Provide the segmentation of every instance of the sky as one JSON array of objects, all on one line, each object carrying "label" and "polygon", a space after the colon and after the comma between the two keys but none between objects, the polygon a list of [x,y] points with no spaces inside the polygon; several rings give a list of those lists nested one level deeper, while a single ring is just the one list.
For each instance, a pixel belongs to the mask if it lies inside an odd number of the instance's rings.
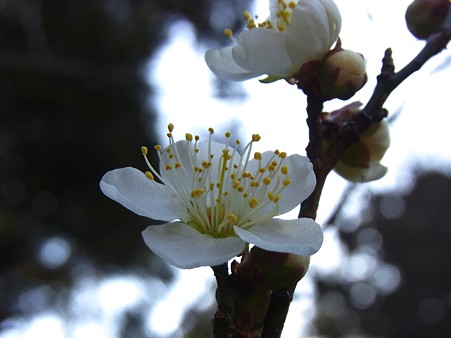
[{"label": "sky", "polygon": [[[197,44],[193,27],[188,22],[176,21],[171,27],[168,41],[148,66],[149,82],[155,86],[156,93],[153,102],[159,113],[156,129],[164,142],[169,121],[175,125],[175,138],[184,136],[186,132],[206,134],[208,126],[220,130],[225,126],[237,126],[242,138],[258,132],[262,137],[255,150],[260,151],[277,148],[288,153],[303,153],[308,141],[305,120],[305,97],[302,92],[282,81],[265,85],[253,79],[242,83],[247,96],[228,101],[218,98],[213,87],[214,77],[206,65],[203,57],[206,47]],[[416,166],[432,168],[448,172],[451,159],[450,109],[448,104],[450,69],[445,67],[451,59],[450,51],[444,51],[425,65],[423,69],[403,83],[388,99],[385,106],[391,114],[399,112],[398,117],[391,126],[391,146],[381,162],[389,168],[388,174],[381,180],[360,186],[361,190],[408,192],[412,182],[412,168]],[[396,68],[401,68],[424,46],[424,42],[418,41],[409,33],[405,25],[404,12],[410,0],[335,0],[344,19],[340,36],[344,47],[363,54],[367,63],[368,83],[352,100],[367,101],[372,93],[385,48],[392,47]],[[28,323],[23,323],[20,330],[7,330],[0,334],[0,338],[25,338],[42,336],[43,329],[47,338],[86,337],[114,337],[114,313],[141,303],[146,296],[141,293],[143,282],[130,276],[118,276],[99,284],[89,280],[80,281],[79,294],[98,301],[98,307],[101,311],[101,320],[86,320],[74,324],[71,335],[66,335],[67,329],[55,313],[46,313]],[[191,306],[202,296],[205,305],[211,304],[214,279],[209,267],[190,270],[174,270],[178,277],[174,287],[159,285],[167,296],[158,299],[148,314],[148,327],[160,332],[161,337],[178,337],[178,329],[184,308]],[[307,277],[298,289],[286,323],[287,338],[302,329],[295,318],[304,317],[306,322],[313,317],[312,304],[308,301],[315,292]],[[327,231],[322,250],[312,258],[312,269],[325,272],[331,271],[341,264],[344,254],[338,245],[333,231]],[[327,219],[348,183],[332,173],[326,183],[319,211],[318,223]],[[374,266],[372,261],[363,256],[354,258],[350,263],[358,279],[366,270],[361,267]],[[263,18],[267,16],[267,0],[258,0],[250,12]],[[347,104],[339,100],[325,104],[325,110],[330,111]],[[379,270],[390,275],[396,283],[396,270],[388,265]],[[174,81],[175,76],[196,82],[187,86],[185,81]],[[116,298],[118,288],[126,298]],[[191,296],[180,303],[182,296],[187,294]],[[185,288],[188,284],[191,288],[189,293]]]}]

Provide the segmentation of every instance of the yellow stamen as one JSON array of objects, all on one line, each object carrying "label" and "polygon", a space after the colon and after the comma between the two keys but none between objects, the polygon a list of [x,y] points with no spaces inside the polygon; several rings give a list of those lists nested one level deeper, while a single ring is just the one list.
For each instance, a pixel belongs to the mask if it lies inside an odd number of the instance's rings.
[{"label": "yellow stamen", "polygon": [[254,159],[258,160],[262,160],[262,154],[259,152],[255,152],[254,155]]},{"label": "yellow stamen", "polygon": [[154,176],[150,171],[146,171],[145,174],[148,179],[153,180],[154,180]]},{"label": "yellow stamen", "polygon": [[283,185],[286,186],[287,186],[292,183],[292,180],[288,178],[287,178],[283,181]]},{"label": "yellow stamen", "polygon": [[252,140],[253,142],[257,142],[260,141],[261,137],[259,134],[253,134],[252,136]]},{"label": "yellow stamen", "polygon": [[141,149],[142,154],[145,156],[148,154],[148,148],[144,146],[142,146]]},{"label": "yellow stamen", "polygon": [[231,29],[225,29],[224,31],[224,35],[228,38],[233,38],[233,33]]},{"label": "yellow stamen", "polygon": [[202,188],[196,188],[191,191],[191,197],[194,198],[199,197],[206,191]]},{"label": "yellow stamen", "polygon": [[231,213],[226,215],[227,218],[231,224],[236,224],[238,220],[237,216],[235,214]]},{"label": "yellow stamen", "polygon": [[247,21],[251,19],[251,15],[249,11],[244,11],[243,14],[244,19]]},{"label": "yellow stamen", "polygon": [[254,197],[249,200],[249,205],[252,209],[256,207],[258,205],[259,201]]}]

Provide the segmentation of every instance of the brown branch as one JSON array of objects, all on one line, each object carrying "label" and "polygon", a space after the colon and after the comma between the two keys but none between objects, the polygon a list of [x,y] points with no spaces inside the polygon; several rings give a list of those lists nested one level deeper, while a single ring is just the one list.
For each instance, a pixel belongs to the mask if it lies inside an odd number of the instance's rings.
[{"label": "brown branch", "polygon": [[[345,150],[359,139],[359,135],[370,128],[372,124],[380,121],[388,115],[383,105],[393,90],[412,74],[423,66],[425,62],[445,48],[451,37],[451,19],[448,17],[448,23],[444,30],[431,36],[422,50],[412,61],[397,73],[395,73],[391,50],[387,49],[384,56],[382,70],[377,79],[377,84],[371,98],[363,109],[342,125],[336,140],[326,152],[322,152],[321,143],[324,130],[321,121],[323,102],[312,95],[308,96],[307,119],[310,140],[306,150],[308,156],[312,162],[317,181],[315,189],[311,195],[301,205],[299,217],[307,217],[315,219],[322,191],[327,177]],[[284,294],[273,294],[263,329],[263,338],[275,338],[280,337],[296,285],[294,285]]]},{"label": "brown branch", "polygon": [[233,320],[234,304],[234,297],[229,275],[227,262],[217,266],[212,266],[217,283],[216,300],[217,300],[218,308],[214,316],[213,325],[214,336],[217,338],[236,337]]}]

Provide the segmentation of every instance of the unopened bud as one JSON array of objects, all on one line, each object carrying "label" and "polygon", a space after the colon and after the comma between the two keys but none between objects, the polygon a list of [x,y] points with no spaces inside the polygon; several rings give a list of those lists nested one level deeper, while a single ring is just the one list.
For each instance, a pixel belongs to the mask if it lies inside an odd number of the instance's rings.
[{"label": "unopened bud", "polygon": [[374,125],[367,131],[360,136],[360,141],[350,146],[341,157],[334,169],[337,174],[353,182],[367,182],[379,179],[385,175],[387,171],[386,167],[380,164],[380,162],[384,155],[390,144],[390,138],[388,124],[384,119]]},{"label": "unopened bud", "polygon": [[332,53],[323,60],[320,69],[319,75],[322,93],[327,97],[338,98],[344,100],[351,98],[355,93],[363,87],[367,80],[364,57],[359,53],[349,50],[344,50],[343,49]]},{"label": "unopened bud", "polygon": [[248,280],[250,277],[254,282],[263,286],[271,290],[280,290],[296,283],[303,278],[309,268],[310,256],[300,256],[292,254],[267,251],[254,246],[251,250],[245,261],[239,267],[240,273],[247,275]]},{"label": "unopened bud", "polygon": [[432,34],[438,31],[444,22],[448,14],[451,5],[449,0],[416,0],[408,6],[405,16],[408,29],[413,35],[419,39],[427,39]]}]

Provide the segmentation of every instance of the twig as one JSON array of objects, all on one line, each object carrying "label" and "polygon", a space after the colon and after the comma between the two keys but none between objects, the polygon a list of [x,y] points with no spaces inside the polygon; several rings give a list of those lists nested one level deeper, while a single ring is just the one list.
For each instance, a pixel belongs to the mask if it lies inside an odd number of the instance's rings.
[{"label": "twig", "polygon": [[227,263],[216,266],[212,266],[217,283],[216,299],[217,299],[218,308],[214,316],[213,323],[214,336],[217,338],[233,337],[232,332],[234,332],[233,315],[234,310],[233,301],[234,298],[229,276]]},{"label": "twig", "polygon": [[[431,36],[422,51],[407,65],[397,73],[394,72],[394,66],[390,48],[386,50],[383,60],[383,65],[374,91],[366,106],[359,113],[355,114],[341,127],[336,140],[324,154],[321,149],[322,129],[320,117],[322,106],[322,102],[309,95],[307,111],[310,141],[306,149],[313,166],[317,180],[317,184],[311,196],[302,203],[299,217],[307,217],[315,219],[322,191],[328,174],[332,170],[342,154],[351,145],[359,140],[359,135],[370,128],[372,124],[381,120],[387,116],[387,112],[383,109],[383,105],[393,90],[412,74],[423,66],[425,62],[445,48],[451,37],[451,19],[449,18],[449,23],[444,30]],[[268,311],[264,329],[265,338],[276,338],[280,336],[295,288],[295,284],[288,292],[288,296],[284,298],[274,294]],[[277,316],[272,315],[277,312]]]}]

